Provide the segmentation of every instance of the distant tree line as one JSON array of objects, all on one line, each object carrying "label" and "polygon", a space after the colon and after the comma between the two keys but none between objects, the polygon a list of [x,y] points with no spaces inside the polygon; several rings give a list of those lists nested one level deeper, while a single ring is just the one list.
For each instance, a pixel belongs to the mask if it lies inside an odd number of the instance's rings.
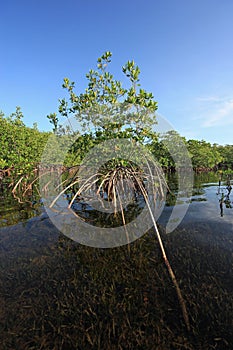
[{"label": "distant tree line", "polygon": [[[23,121],[23,114],[19,106],[8,118],[0,111],[0,170],[8,170],[17,175],[33,171],[39,162],[44,148],[49,136],[52,135],[52,132],[43,132],[39,131],[35,123],[32,128],[26,126]],[[187,148],[195,171],[217,170],[220,169],[224,170],[233,169],[233,145],[224,145],[212,144],[203,140],[186,140],[184,136],[182,139]],[[65,160],[66,166],[70,166],[79,164],[87,152],[94,144],[111,136],[109,129],[106,133],[102,132],[84,134],[80,136],[70,150]],[[175,170],[176,165],[170,153],[166,147],[166,140],[177,132],[171,131],[161,136],[155,134],[151,143],[147,145],[162,167],[166,170]],[[120,136],[128,138],[127,131]],[[59,133],[64,135],[65,131],[60,129]],[[177,138],[181,137],[177,133]],[[52,157],[50,162],[53,163]]]},{"label": "distant tree line", "polygon": [[[193,168],[196,171],[203,171],[214,170],[223,169],[221,170],[233,169],[233,145],[224,145],[212,144],[203,140],[196,140],[192,139],[188,140],[184,137],[182,137],[183,144],[185,144],[192,162]],[[152,150],[157,157],[160,163],[164,168],[171,169],[175,168],[175,164],[173,159],[166,148],[164,147],[163,142],[159,142],[153,145]],[[164,139],[169,138],[171,133],[176,133],[173,131],[164,135]],[[176,137],[180,137],[178,133]],[[174,146],[175,148],[176,142]]]}]

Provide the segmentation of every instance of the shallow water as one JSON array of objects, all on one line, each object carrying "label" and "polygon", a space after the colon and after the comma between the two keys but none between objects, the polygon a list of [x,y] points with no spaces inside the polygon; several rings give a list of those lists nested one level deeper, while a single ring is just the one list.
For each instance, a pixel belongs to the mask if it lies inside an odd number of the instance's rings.
[{"label": "shallow water", "polygon": [[[230,202],[223,203],[221,213],[220,203],[222,196],[227,194],[225,180],[218,186],[218,175],[210,173],[196,176],[192,198],[181,197],[178,206],[182,212],[182,206],[189,203],[188,211],[177,229],[168,234],[163,232],[173,209],[174,198],[167,196],[167,202],[159,219],[159,223],[170,261],[176,273],[187,303],[190,316],[192,333],[188,335],[184,325],[174,289],[166,275],[158,245],[153,232],[131,244],[131,253],[124,247],[103,250],[83,246],[62,235],[53,225],[40,203],[32,200],[23,204],[9,197],[1,198],[0,213],[0,337],[1,349],[45,350],[88,349],[129,349],[134,348],[153,349],[231,349],[233,342],[233,207],[233,191],[229,197]],[[176,191],[175,181],[171,185],[173,191]]]},{"label": "shallow water", "polygon": [[[228,193],[227,188],[226,179],[222,181],[219,187],[219,178],[217,174],[212,173],[208,174],[195,175],[194,187],[190,198],[182,197],[179,198],[179,206],[182,211],[182,205],[189,203],[189,207],[187,212],[181,224],[193,223],[202,221],[215,223],[218,225],[223,225],[226,223],[233,225],[233,192],[230,193],[229,197],[229,201],[226,201],[226,197]],[[168,202],[160,219],[160,222],[164,224],[168,219],[169,216],[173,209],[168,198]],[[224,199],[223,205],[221,211],[220,205],[220,201],[223,195]],[[233,180],[231,180],[231,185],[233,188]]]}]

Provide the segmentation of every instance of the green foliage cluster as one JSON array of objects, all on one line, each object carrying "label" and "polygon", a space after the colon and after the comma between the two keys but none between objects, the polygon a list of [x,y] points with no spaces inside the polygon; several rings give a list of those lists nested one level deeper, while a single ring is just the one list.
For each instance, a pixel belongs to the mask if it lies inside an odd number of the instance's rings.
[{"label": "green foliage cluster", "polygon": [[24,173],[32,171],[36,165],[39,161],[45,144],[47,140],[50,133],[44,132],[39,131],[36,124],[34,124],[33,128],[30,128],[25,125],[23,121],[23,114],[20,107],[16,107],[16,111],[9,116],[10,117],[5,117],[1,111],[0,116],[0,169],[12,168],[16,174]]},{"label": "green foliage cluster", "polygon": [[[212,144],[203,140],[200,141],[192,139],[188,140],[184,137],[181,137],[176,131],[170,131],[162,135],[158,135],[154,140],[149,147],[154,155],[157,159],[161,166],[166,169],[175,169],[180,158],[182,160],[182,154],[183,148],[178,146],[181,142],[187,150],[189,154],[192,164],[194,170],[212,170],[217,169],[223,167],[228,168],[233,167],[233,146],[228,145],[226,146],[221,146],[216,144]],[[166,148],[168,143],[170,145],[170,149]]]},{"label": "green foliage cluster", "polygon": [[[97,70],[91,69],[86,75],[88,83],[84,93],[76,94],[74,90],[76,85],[67,78],[64,79],[63,88],[67,90],[68,94],[68,102],[65,98],[60,101],[59,111],[62,116],[69,117],[75,117],[84,130],[94,131],[97,137],[102,137],[100,135],[120,137],[126,132],[131,138],[137,138],[146,137],[151,127],[156,121],[156,117],[154,113],[157,109],[157,103],[154,99],[153,95],[140,87],[139,76],[140,70],[134,61],[128,61],[122,68],[123,74],[127,77],[130,82],[130,87],[127,89],[123,88],[122,83],[114,78],[107,70],[108,65],[111,61],[111,52],[107,52],[97,59]],[[54,116],[50,115],[49,119],[54,125],[55,129],[57,120],[54,120]]]},{"label": "green foliage cluster", "polygon": [[[140,70],[134,61],[128,61],[122,68],[123,74],[128,78],[129,84],[128,88],[123,87],[121,81],[114,79],[113,75],[106,71],[111,60],[112,53],[107,51],[97,60],[97,70],[92,69],[86,74],[87,82],[87,87],[84,92],[77,94],[75,91],[75,83],[64,77],[63,87],[68,95],[68,99],[64,98],[60,100],[59,111],[60,115],[67,118],[70,126],[68,134],[71,130],[76,139],[69,151],[65,160],[65,165],[69,166],[79,164],[82,160],[90,148],[103,141],[114,138],[129,138],[137,142],[146,142],[147,139],[151,139],[155,136],[151,133],[151,127],[156,121],[155,111],[157,110],[157,103],[154,99],[152,93],[146,91],[140,87],[140,80],[139,78]],[[59,119],[55,113],[46,116],[53,125],[53,130],[57,137],[59,144],[62,144],[67,134],[67,130],[63,130],[59,123]],[[72,121],[79,124],[79,132],[73,132],[72,127]]]},{"label": "green foliage cluster", "polygon": [[188,150],[189,151],[193,166],[194,169],[213,169],[221,163],[223,159],[220,152],[219,153],[219,148],[216,144],[212,145],[210,143],[203,140],[200,141],[196,140],[189,140],[186,142]]},{"label": "green foliage cluster", "polygon": [[183,158],[187,152],[186,149],[184,150],[186,144],[186,140],[183,136],[182,138],[174,129],[162,134],[158,134],[154,135],[152,142],[148,146],[152,153],[156,158],[159,163],[164,169],[168,169],[172,170],[176,168],[182,162]]},{"label": "green foliage cluster", "polygon": [[222,158],[221,163],[222,167],[226,169],[233,169],[233,145],[227,145],[223,146],[219,145],[215,145],[215,146],[220,154]]}]

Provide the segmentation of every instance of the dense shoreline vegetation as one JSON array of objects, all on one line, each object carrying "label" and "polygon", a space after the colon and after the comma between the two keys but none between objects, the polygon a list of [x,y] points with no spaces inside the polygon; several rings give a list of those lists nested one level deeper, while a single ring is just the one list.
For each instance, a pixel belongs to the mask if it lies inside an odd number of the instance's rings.
[{"label": "dense shoreline vegetation", "polygon": [[[0,164],[1,178],[9,176],[15,178],[22,174],[31,174],[37,167],[47,141],[52,132],[43,132],[39,131],[36,124],[31,128],[25,125],[23,119],[23,114],[20,107],[16,107],[16,112],[7,117],[1,111],[0,116]],[[195,171],[224,170],[233,170],[233,145],[224,145],[212,144],[203,140],[187,140],[184,136],[182,139],[187,148]],[[66,159],[66,166],[78,165],[84,155],[94,144],[100,140],[99,134],[85,134],[79,137],[77,141],[73,146],[71,150],[71,154],[80,153],[80,157],[73,157],[71,156]],[[174,161],[165,146],[163,142],[154,137],[153,141],[148,146],[153,154],[165,171],[170,171],[175,170],[175,166]],[[163,138],[168,138],[173,133],[173,137],[175,132],[169,132]],[[105,136],[101,133],[101,137]]]},{"label": "dense shoreline vegetation", "polygon": [[23,119],[23,114],[20,107],[16,107],[16,112],[11,114],[9,117],[6,117],[3,112],[0,112],[0,168],[2,171],[2,176],[13,177],[23,174],[29,174],[34,171],[37,165],[40,161],[40,158],[44,147],[50,134],[49,132],[43,132],[39,131],[36,124],[36,122],[32,128],[25,126]]}]

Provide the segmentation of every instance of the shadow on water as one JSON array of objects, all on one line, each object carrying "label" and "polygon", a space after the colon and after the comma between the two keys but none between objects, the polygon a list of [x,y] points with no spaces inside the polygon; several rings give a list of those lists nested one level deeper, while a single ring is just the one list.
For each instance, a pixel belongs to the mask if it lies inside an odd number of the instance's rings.
[{"label": "shadow on water", "polygon": [[[14,202],[9,198],[1,201],[0,214],[0,322],[0,339],[1,349],[43,350],[96,349],[157,349],[161,350],[184,349],[202,350],[217,349],[231,349],[233,342],[233,321],[232,317],[233,303],[233,210],[231,206],[233,194],[228,188],[227,179],[222,179],[219,187],[218,174],[200,174],[195,179],[195,185],[187,214],[179,227],[170,234],[166,234],[163,229],[171,213],[174,198],[167,197],[167,203],[159,220],[161,233],[172,265],[175,271],[186,301],[191,323],[191,332],[187,333],[179,307],[176,295],[163,262],[153,230],[131,244],[130,249],[126,246],[110,249],[97,249],[81,245],[60,234],[53,225],[38,202],[25,204]],[[170,181],[172,192],[176,192],[176,181]],[[227,194],[230,202],[230,207],[226,202]]]}]

